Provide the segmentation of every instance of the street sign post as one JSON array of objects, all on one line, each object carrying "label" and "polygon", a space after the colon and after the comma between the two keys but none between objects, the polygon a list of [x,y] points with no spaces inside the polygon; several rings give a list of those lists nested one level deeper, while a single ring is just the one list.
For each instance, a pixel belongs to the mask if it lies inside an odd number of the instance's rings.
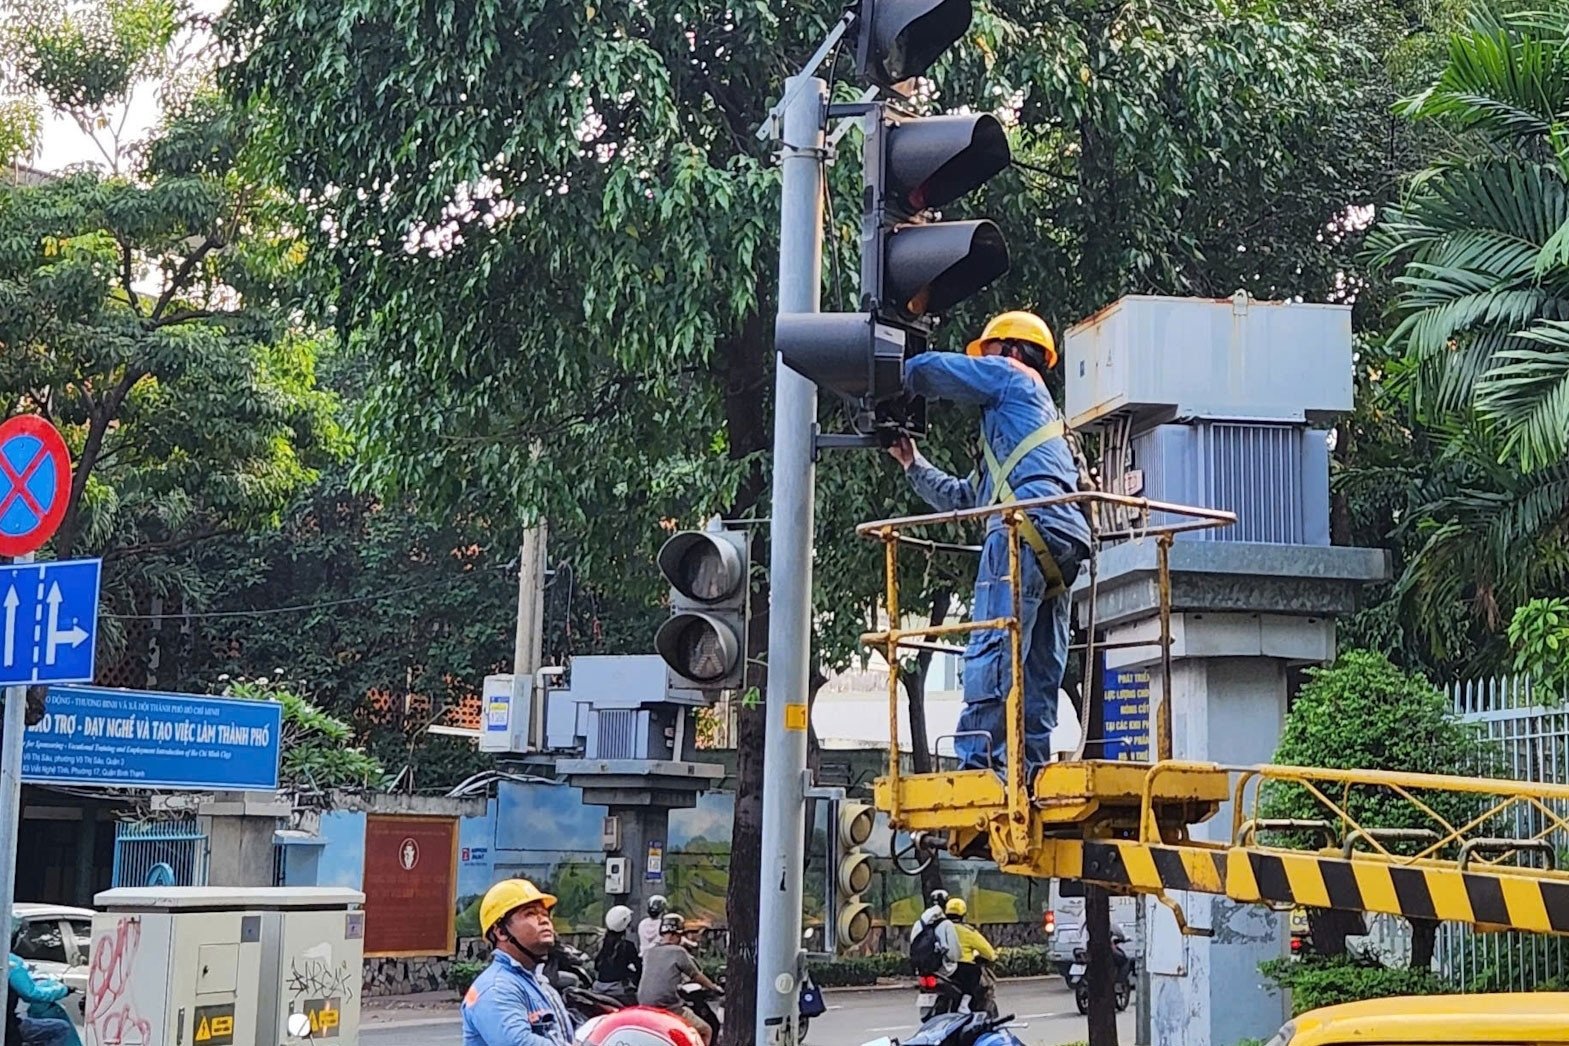
[{"label": "street sign post", "polygon": [[71,472],[67,448],[58,431],[44,419],[35,415],[20,415],[0,423],[0,556],[15,557],[34,552],[51,537],[64,517],[71,487]]},{"label": "street sign post", "polygon": [[93,678],[101,560],[86,560],[19,564],[0,567],[0,684],[90,682]]},{"label": "street sign post", "polygon": [[31,565],[32,554],[51,538],[64,518],[70,498],[72,475],[68,450],[60,433],[47,420],[35,415],[19,415],[0,422],[0,555],[16,561],[0,579],[0,685],[5,683],[4,733],[0,737],[0,912],[9,917],[14,901],[15,869],[21,809],[21,767],[27,691],[24,683],[92,679],[100,562]]}]

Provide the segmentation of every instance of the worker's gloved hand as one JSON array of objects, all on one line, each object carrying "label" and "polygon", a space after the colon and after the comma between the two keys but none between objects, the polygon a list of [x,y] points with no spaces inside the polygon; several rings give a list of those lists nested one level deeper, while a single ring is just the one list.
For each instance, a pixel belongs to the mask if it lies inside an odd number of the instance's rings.
[{"label": "worker's gloved hand", "polygon": [[908,436],[900,434],[888,448],[888,452],[904,469],[908,469],[914,462],[917,454],[914,443]]}]

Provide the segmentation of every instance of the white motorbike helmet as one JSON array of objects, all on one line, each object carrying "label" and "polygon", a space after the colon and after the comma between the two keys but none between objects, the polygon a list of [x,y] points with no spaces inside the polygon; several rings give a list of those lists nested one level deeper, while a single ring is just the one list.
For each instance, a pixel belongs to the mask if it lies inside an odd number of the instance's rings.
[{"label": "white motorbike helmet", "polygon": [[630,926],[633,920],[633,912],[628,906],[618,905],[609,909],[605,916],[605,925],[608,931],[619,933],[625,932]]}]

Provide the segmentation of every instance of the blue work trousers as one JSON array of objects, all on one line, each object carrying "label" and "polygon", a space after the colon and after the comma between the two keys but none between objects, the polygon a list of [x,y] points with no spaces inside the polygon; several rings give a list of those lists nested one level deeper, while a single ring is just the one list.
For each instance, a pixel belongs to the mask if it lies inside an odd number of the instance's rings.
[{"label": "blue work trousers", "polygon": [[[1067,590],[1047,600],[1048,581],[1034,552],[1021,538],[1021,622],[1026,763],[1030,780],[1051,758],[1050,737],[1057,720],[1058,693],[1064,676],[1070,639],[1071,598]],[[964,664],[964,707],[958,722],[955,748],[962,770],[1004,767],[1007,736],[1006,701],[1012,678],[1011,638],[1006,630],[990,629],[970,633]],[[1007,531],[993,528],[985,535],[971,615],[973,621],[1013,616]],[[1075,541],[1065,540],[1042,528],[1041,533],[1067,585],[1070,589],[1088,552]]]},{"label": "blue work trousers", "polygon": [[80,1040],[69,1020],[20,1017],[21,1042],[26,1046],[77,1046]]}]

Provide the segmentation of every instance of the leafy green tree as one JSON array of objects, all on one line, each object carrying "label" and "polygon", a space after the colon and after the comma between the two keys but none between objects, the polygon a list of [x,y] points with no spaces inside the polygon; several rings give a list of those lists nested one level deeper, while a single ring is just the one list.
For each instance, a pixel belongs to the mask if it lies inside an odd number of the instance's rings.
[{"label": "leafy green tree", "polygon": [[[115,614],[143,611],[153,599],[177,599],[200,588],[183,552],[217,536],[269,524],[313,474],[325,450],[340,441],[331,401],[314,382],[316,343],[293,306],[293,278],[302,256],[293,235],[279,223],[279,197],[235,172],[245,130],[209,88],[200,88],[200,66],[176,67],[177,36],[187,16],[169,0],[116,0],[102,5],[14,5],[7,9],[5,87],[24,103],[71,116],[86,131],[101,131],[106,165],[72,170],[35,184],[0,184],[0,413],[39,413],[64,431],[74,462],[66,514],[51,549],[56,557],[104,556],[108,654],[121,652]],[[123,110],[134,89],[164,83],[165,121],[148,142],[123,141]],[[188,90],[173,90],[183,76],[198,81]]]},{"label": "leafy green tree", "polygon": [[[593,582],[651,602],[658,597],[649,560],[665,518],[692,524],[714,510],[755,517],[766,504],[775,185],[769,147],[753,137],[786,74],[820,39],[836,9],[805,4],[495,3],[416,9],[384,0],[238,0],[224,22],[231,93],[265,122],[277,182],[299,189],[314,271],[332,285],[318,305],[377,362],[358,420],[364,480],[390,501],[415,491],[428,509],[483,518],[504,529],[540,516],[578,541],[572,560]],[[991,184],[974,205],[1004,223],[1016,258],[1012,275],[955,317],[962,330],[998,306],[1037,306],[1059,329],[1129,290],[1327,297],[1353,264],[1357,235],[1325,233],[1350,204],[1369,204],[1388,182],[1384,126],[1345,118],[1377,109],[1355,34],[1263,8],[1222,11],[1206,0],[1119,5],[1003,0],[982,7],[966,43],[934,76],[944,103],[1002,108],[1021,167]],[[914,504],[890,463],[844,454],[822,462],[816,579],[819,664],[828,667],[849,657],[882,588],[878,549],[851,536],[851,523]],[[730,923],[755,924],[763,721],[755,705],[743,711]],[[728,1036],[750,1034],[755,953],[738,935],[731,941]],[[826,308],[849,305],[851,214],[831,223]],[[937,456],[952,468],[967,465],[971,419],[943,413]],[[858,173],[847,154],[834,173],[840,201]],[[930,593],[908,592],[911,607],[926,606]]]},{"label": "leafy green tree", "polygon": [[293,685],[282,679],[263,676],[254,679],[234,681],[223,690],[225,695],[249,700],[272,701],[282,705],[280,788],[295,795],[296,802],[319,803],[329,801],[329,792],[336,790],[363,790],[375,788],[381,784],[382,767],[375,758],[352,746],[353,732],[349,724],[327,713],[299,694]]},{"label": "leafy green tree", "polygon": [[1468,27],[1451,38],[1448,61],[1433,84],[1402,107],[1406,117],[1439,122],[1455,135],[1452,147],[1412,185],[1401,205],[1387,212],[1370,243],[1378,262],[1395,270],[1397,325],[1391,338],[1411,358],[1415,406],[1426,420],[1475,412],[1495,453],[1527,471],[1553,465],[1563,458],[1569,426],[1569,327],[1564,320],[1569,302],[1569,161],[1563,121],[1569,94],[1569,6],[1555,0],[1539,11],[1511,15],[1488,3],[1475,8]]},{"label": "leafy green tree", "polygon": [[[1497,765],[1486,739],[1454,718],[1443,695],[1421,676],[1398,669],[1381,653],[1353,649],[1341,655],[1331,667],[1313,670],[1292,705],[1273,762],[1286,765],[1351,770],[1381,770],[1436,774],[1484,774]],[[1443,820],[1437,820],[1409,799],[1384,786],[1356,785],[1334,795],[1351,822],[1334,824],[1342,835],[1356,828],[1425,830],[1447,835],[1450,828],[1466,825],[1484,809],[1479,796],[1455,792],[1414,791],[1412,795]],[[1303,786],[1275,782],[1266,786],[1260,810],[1265,818],[1339,821],[1338,817]],[[1411,919],[1413,938],[1411,967],[1422,970],[1432,963],[1437,921]],[[1316,944],[1330,937],[1329,920],[1321,913],[1311,913]],[[1391,852],[1401,852],[1401,844],[1387,844]]]}]

